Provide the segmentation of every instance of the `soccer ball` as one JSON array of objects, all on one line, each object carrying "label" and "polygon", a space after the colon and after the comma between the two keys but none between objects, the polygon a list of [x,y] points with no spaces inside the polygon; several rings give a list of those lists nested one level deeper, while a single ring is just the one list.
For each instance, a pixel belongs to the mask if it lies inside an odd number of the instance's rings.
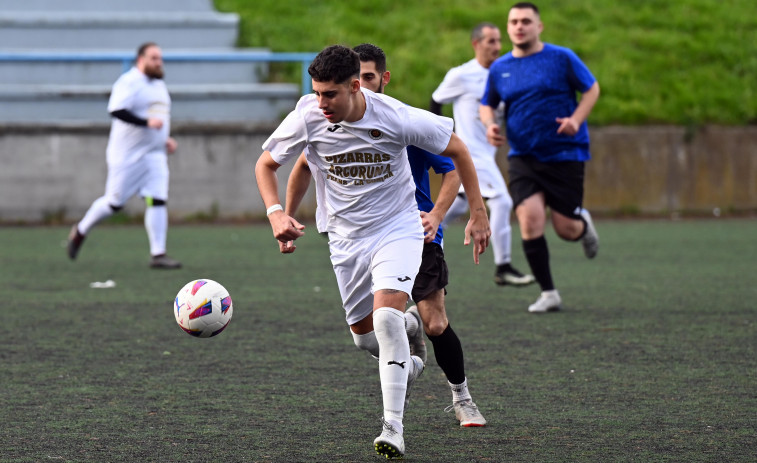
[{"label": "soccer ball", "polygon": [[174,302],[174,313],[176,321],[185,332],[193,336],[203,338],[215,336],[223,331],[228,325],[231,319],[233,310],[231,298],[228,291],[220,284],[212,280],[206,279],[199,279],[188,282],[178,293]]}]

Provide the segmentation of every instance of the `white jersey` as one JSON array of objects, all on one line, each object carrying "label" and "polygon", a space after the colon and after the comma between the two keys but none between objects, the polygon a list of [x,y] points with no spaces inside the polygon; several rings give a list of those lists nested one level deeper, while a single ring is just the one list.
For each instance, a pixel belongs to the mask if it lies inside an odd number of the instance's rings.
[{"label": "white jersey", "polygon": [[376,94],[366,89],[361,89],[366,101],[366,112],[359,121],[331,124],[323,115],[313,94],[303,96],[292,111],[263,145],[263,149],[269,151],[274,161],[282,165],[294,159],[304,151],[315,178],[320,219],[317,223],[319,232],[330,232],[345,238],[357,238],[366,236],[408,211],[417,211],[415,188],[405,148],[411,144],[435,153],[443,152],[449,143],[453,128],[452,120],[409,106],[384,94]]},{"label": "white jersey", "polygon": [[[486,198],[496,197],[506,191],[506,186],[496,161],[497,148],[487,142],[486,129],[480,121],[479,112],[480,101],[485,89],[489,70],[484,68],[475,58],[459,66],[450,69],[441,83],[432,95],[433,100],[441,104],[452,103],[456,133],[468,147],[476,169],[482,196]],[[462,185],[460,191],[463,191]]]},{"label": "white jersey", "polygon": [[134,67],[125,73],[114,83],[108,105],[108,113],[124,109],[143,119],[158,118],[163,119],[163,125],[161,129],[154,129],[125,122],[113,117],[107,149],[107,159],[109,164],[132,164],[148,153],[159,152],[166,153],[166,144],[170,131],[170,114],[171,100],[165,84],[163,80],[150,78]]}]

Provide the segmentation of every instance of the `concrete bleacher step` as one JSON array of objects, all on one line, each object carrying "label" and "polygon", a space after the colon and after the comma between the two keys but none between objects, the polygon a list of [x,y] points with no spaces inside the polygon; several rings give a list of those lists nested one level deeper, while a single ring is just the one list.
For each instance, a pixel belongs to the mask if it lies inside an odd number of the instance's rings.
[{"label": "concrete bleacher step", "polygon": [[44,12],[17,11],[0,13],[0,49],[7,51],[37,49],[78,49],[82,50],[127,49],[145,41],[154,41],[166,48],[208,48],[233,47],[236,42],[239,18],[236,14],[211,12],[191,12],[187,11],[156,13],[152,11],[142,12],[113,12],[107,11],[85,12],[62,12],[58,11]]},{"label": "concrete bleacher step", "polygon": [[212,0],[129,0],[125,1],[91,0],[0,0],[0,11],[6,12],[21,11],[42,11],[46,12],[53,11],[76,11],[80,12],[93,11],[101,11],[120,12],[125,11],[142,12],[146,11],[161,12],[172,12],[177,10],[199,12],[215,12]]},{"label": "concrete bleacher step", "polygon": [[132,65],[136,47],[149,40],[158,43],[163,50],[168,88],[173,100],[172,120],[177,122],[242,123],[268,123],[278,120],[293,107],[302,92],[297,84],[265,84],[269,70],[267,49],[235,49],[239,23],[238,14],[216,12],[212,0],[139,0],[117,1],[89,0],[0,0],[0,124],[95,124],[108,122],[107,103],[111,88],[118,76]]},{"label": "concrete bleacher step", "polygon": [[[173,123],[185,122],[265,124],[280,119],[289,112],[300,95],[299,85],[293,84],[258,84],[245,84],[169,85],[172,102],[171,118]],[[0,124],[41,124],[54,123],[77,124],[105,124],[111,120],[107,110],[107,103],[111,89],[110,85],[61,86],[57,85],[0,85]]]},{"label": "concrete bleacher step", "polygon": [[[113,50],[105,52],[92,51],[62,50],[49,51],[41,50],[6,52],[0,51],[0,85],[35,84],[51,83],[51,75],[57,85],[89,85],[112,84],[120,74],[132,66],[137,48],[133,50]],[[256,57],[263,58],[271,53],[265,49],[209,49],[200,51],[171,49],[164,49],[163,54],[165,63],[166,81],[171,84],[241,84],[261,82],[268,74],[269,66],[267,62],[245,60]]]}]

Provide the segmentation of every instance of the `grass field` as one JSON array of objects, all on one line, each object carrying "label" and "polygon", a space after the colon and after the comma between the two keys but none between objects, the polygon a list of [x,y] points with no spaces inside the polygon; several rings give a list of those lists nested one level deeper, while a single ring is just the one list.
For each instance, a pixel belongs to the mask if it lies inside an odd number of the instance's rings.
[{"label": "grass field", "polygon": [[[349,462],[380,461],[371,446],[380,429],[381,401],[376,362],[354,346],[345,324],[326,244],[310,225],[294,256],[279,255],[267,225],[174,226],[169,232],[169,251],[186,265],[179,271],[148,270],[146,235],[140,226],[100,226],[90,235],[76,263],[69,262],[62,247],[68,228],[0,228],[3,322],[0,331],[0,462]],[[406,417],[407,462],[754,462],[757,458],[757,249],[755,220],[663,221],[598,221],[602,242],[598,259],[587,262],[578,244],[566,243],[549,234],[554,274],[567,310],[538,316],[525,312],[539,290],[495,287],[490,254],[475,268],[458,226],[449,232],[446,247],[452,277],[447,301],[450,319],[463,344],[471,393],[490,424],[484,428],[460,429],[453,416],[442,411],[452,398],[431,351],[426,373],[417,381]],[[194,339],[177,328],[172,315],[172,298],[184,283],[199,276],[221,281],[234,299],[234,318],[225,332],[213,339]],[[515,229],[514,263],[526,268]],[[115,289],[91,289],[88,283],[114,279]]]}]

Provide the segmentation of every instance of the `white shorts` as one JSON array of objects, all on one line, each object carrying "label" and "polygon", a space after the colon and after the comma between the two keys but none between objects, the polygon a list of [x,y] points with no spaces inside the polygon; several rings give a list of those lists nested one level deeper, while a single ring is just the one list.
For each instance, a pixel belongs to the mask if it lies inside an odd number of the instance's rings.
[{"label": "white shorts", "polygon": [[126,164],[109,164],[105,192],[105,196],[111,206],[122,206],[133,196],[138,193],[143,197],[147,197],[168,201],[169,170],[166,153],[154,152],[141,157],[137,162]]},{"label": "white shorts", "polygon": [[373,293],[383,289],[390,289],[402,291],[410,295],[421,263],[423,247],[423,229],[418,211],[404,214],[377,234],[357,239],[345,239],[333,233],[329,233],[329,245],[332,263],[346,315],[346,320],[349,325],[355,324],[373,312]]}]

